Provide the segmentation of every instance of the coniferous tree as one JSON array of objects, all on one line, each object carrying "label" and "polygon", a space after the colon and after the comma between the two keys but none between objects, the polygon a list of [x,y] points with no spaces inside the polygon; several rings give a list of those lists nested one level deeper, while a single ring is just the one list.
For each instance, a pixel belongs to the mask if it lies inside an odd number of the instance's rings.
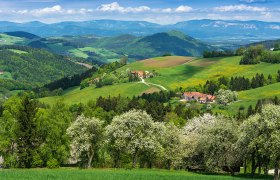
[{"label": "coniferous tree", "polygon": [[21,100],[19,110],[17,116],[16,114],[17,125],[15,133],[17,141],[16,144],[17,144],[18,162],[18,166],[22,168],[31,168],[37,148],[39,147],[39,140],[37,134],[36,114],[38,110],[38,102],[34,100],[32,100],[26,95],[24,95]]}]

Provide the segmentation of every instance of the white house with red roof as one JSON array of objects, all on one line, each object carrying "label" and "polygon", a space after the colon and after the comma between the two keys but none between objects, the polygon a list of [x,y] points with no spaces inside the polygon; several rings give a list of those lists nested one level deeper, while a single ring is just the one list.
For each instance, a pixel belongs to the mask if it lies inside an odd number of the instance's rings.
[{"label": "white house with red roof", "polygon": [[205,94],[198,92],[187,92],[183,93],[183,99],[187,101],[196,101],[202,104],[209,103],[211,103],[215,102],[216,96]]}]

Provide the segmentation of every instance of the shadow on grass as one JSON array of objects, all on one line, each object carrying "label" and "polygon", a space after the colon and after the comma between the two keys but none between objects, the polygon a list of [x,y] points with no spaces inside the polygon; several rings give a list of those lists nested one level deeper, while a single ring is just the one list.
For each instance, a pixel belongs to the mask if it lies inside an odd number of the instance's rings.
[{"label": "shadow on grass", "polygon": [[267,180],[265,179],[269,180],[273,179],[273,176],[271,175],[257,175],[251,176],[251,174],[236,174],[233,176],[229,175],[231,174],[219,173],[212,173],[202,172],[198,172],[195,174],[204,175],[208,175],[223,176],[228,175],[230,177],[244,179],[252,179]]}]

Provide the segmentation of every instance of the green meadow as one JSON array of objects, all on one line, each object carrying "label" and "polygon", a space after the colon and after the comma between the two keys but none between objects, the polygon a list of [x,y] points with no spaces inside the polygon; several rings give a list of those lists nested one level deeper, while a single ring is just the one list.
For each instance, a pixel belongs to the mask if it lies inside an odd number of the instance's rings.
[{"label": "green meadow", "polygon": [[62,96],[58,96],[42,98],[41,101],[48,104],[53,104],[54,102],[59,100],[64,102],[67,104],[87,103],[88,101],[93,100],[94,100],[100,96],[105,96],[103,97],[112,96],[116,96],[120,95],[130,97],[141,95],[143,93],[154,87],[145,85],[145,84],[135,82],[137,83],[131,83],[117,84],[109,86],[105,86],[101,88],[90,87],[80,90],[80,88],[76,87],[69,89],[64,92]]},{"label": "green meadow", "polygon": [[[242,57],[236,56],[235,57],[217,58],[204,59],[204,58],[194,60],[188,63],[187,63],[173,67],[162,68],[160,67],[146,67],[144,61],[140,61],[135,63],[132,63],[122,68],[123,69],[128,69],[135,70],[139,69],[144,70],[156,70],[160,75],[154,78],[146,80],[153,83],[160,84],[169,89],[174,89],[177,87],[186,87],[195,86],[200,84],[204,84],[208,80],[214,80],[220,77],[224,76],[228,77],[237,76],[253,77],[256,73],[262,73],[266,76],[269,74],[276,74],[279,69],[280,71],[280,64],[261,63],[256,65],[239,65],[240,58]],[[160,61],[162,59],[156,58]]]},{"label": "green meadow", "polygon": [[62,168],[60,169],[55,169],[51,170],[45,169],[37,169],[23,170],[19,169],[5,170],[0,170],[0,179],[11,180],[18,180],[22,179],[35,180],[51,180],[49,179],[61,180],[114,180],[171,180],[169,179],[176,180],[241,180],[260,179],[258,180],[272,179],[272,176],[251,178],[248,176],[236,175],[238,176],[220,175],[212,175],[200,174],[183,171],[173,171],[153,169],[136,169],[132,170],[118,169],[89,169],[85,170],[77,169],[66,169]]},{"label": "green meadow", "polygon": [[[257,73],[263,73],[266,77],[269,74],[275,75],[280,68],[280,64],[261,63],[256,65],[239,65],[240,57],[217,58],[203,59],[194,59],[185,63],[171,67],[158,67],[155,65],[151,66],[146,63],[152,61],[164,62],[171,65],[175,63],[174,57],[160,57],[144,61],[140,61],[129,64],[117,70],[118,71],[124,71],[128,69],[133,70],[146,70],[150,71],[154,70],[160,74],[159,76],[145,80],[148,82],[161,85],[171,90],[181,86],[184,87],[189,87],[204,84],[208,80],[215,80],[222,76],[230,77],[235,76],[243,76],[251,78],[253,76]],[[118,96],[118,95],[130,97],[140,95],[145,92],[151,92],[154,87],[145,85],[141,83],[127,83],[123,84],[117,84],[100,88],[90,87],[80,90],[79,87],[72,88],[65,91],[62,96],[41,98],[41,101],[48,104],[52,104],[56,101],[61,100],[68,104],[84,103],[97,98],[100,96]],[[246,108],[250,105],[255,105],[258,99],[268,98],[272,98],[275,96],[280,96],[280,82],[263,87],[239,92],[239,101],[234,103],[220,110],[217,104],[214,109],[217,112],[222,112],[227,111],[235,115],[241,105]]]}]

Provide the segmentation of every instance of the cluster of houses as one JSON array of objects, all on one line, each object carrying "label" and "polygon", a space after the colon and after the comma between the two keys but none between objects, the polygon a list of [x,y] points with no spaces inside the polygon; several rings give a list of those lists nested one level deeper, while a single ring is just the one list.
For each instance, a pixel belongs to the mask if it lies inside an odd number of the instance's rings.
[{"label": "cluster of houses", "polygon": [[198,102],[202,104],[209,103],[214,103],[216,98],[216,96],[205,94],[198,92],[184,92],[182,96],[184,102],[185,101],[194,101]]}]

